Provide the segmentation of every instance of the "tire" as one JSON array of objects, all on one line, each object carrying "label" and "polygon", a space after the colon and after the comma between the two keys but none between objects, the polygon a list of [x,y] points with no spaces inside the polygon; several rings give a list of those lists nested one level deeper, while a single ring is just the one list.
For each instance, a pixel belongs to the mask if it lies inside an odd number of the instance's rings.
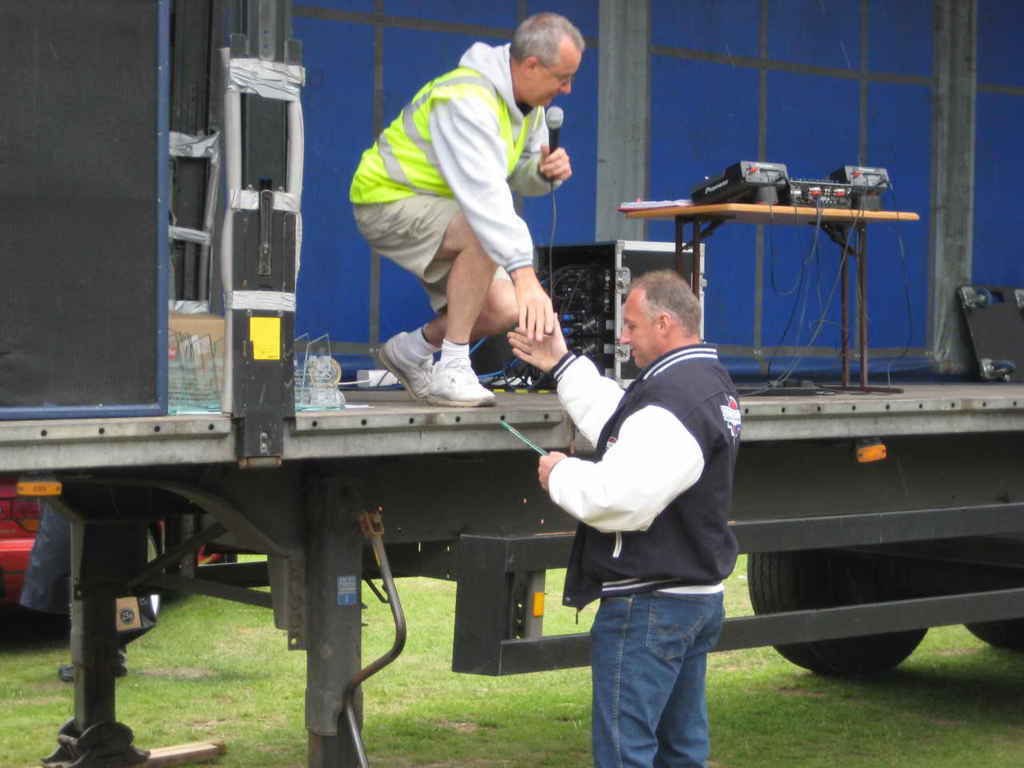
[{"label": "tire", "polygon": [[970,632],[983,641],[995,647],[1017,651],[1024,650],[1024,619],[1012,619],[1000,621],[977,623],[970,623],[965,625]]},{"label": "tire", "polygon": [[[838,552],[802,551],[774,553],[754,553],[748,556],[748,584],[752,604],[756,614],[830,608],[896,599],[900,597],[892,569],[886,562],[857,557]],[[925,636],[927,629],[774,646],[791,663],[819,674],[834,676],[868,676],[894,668],[911,654]]]}]

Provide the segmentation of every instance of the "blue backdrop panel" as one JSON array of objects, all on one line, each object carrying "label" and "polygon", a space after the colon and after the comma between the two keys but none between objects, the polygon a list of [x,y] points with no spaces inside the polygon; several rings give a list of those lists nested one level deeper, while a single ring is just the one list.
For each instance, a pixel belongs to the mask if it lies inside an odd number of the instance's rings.
[{"label": "blue backdrop panel", "polygon": [[977,15],[978,39],[977,52],[978,82],[984,84],[1024,87],[1024,69],[1021,65],[1019,53],[1020,49],[1021,28],[1020,19],[1022,9],[1019,0],[979,0]]},{"label": "blue backdrop panel", "polygon": [[295,36],[302,41],[308,82],[302,93],[305,129],[305,161],[303,203],[303,238],[302,263],[299,276],[296,335],[307,333],[314,338],[328,332],[332,341],[364,342],[368,339],[369,277],[369,251],[354,222],[348,200],[348,186],[362,151],[372,141],[373,55],[373,28],[368,25],[300,18],[294,18]]},{"label": "blue backdrop panel", "polygon": [[839,250],[824,234],[810,228],[787,226],[767,226],[765,230],[765,251],[763,291],[763,324],[762,343],[766,346],[839,346],[840,298],[838,281],[840,262]]},{"label": "blue backdrop panel", "polygon": [[897,73],[907,75],[930,76],[933,68],[933,47],[932,40],[934,0],[901,0],[895,3],[890,0],[872,0],[869,10],[869,45],[868,68],[871,72]]},{"label": "blue backdrop panel", "polygon": [[759,3],[748,0],[719,0],[710,4],[707,0],[651,0],[651,38],[653,46],[666,46],[705,51],[734,56],[758,57],[759,21]]},{"label": "blue backdrop panel", "polygon": [[[376,4],[375,0],[294,0],[295,14],[297,17],[300,8],[304,6],[361,13],[371,13],[375,11]],[[296,26],[296,37],[301,37],[298,34],[298,29]]]},{"label": "blue backdrop panel", "polygon": [[[599,33],[599,17],[598,0],[530,0],[526,3],[527,15],[545,11],[555,12],[566,16],[581,32],[586,37],[597,37]],[[596,70],[596,58],[597,54],[596,50],[591,53],[593,57],[592,64]]]},{"label": "blue backdrop panel", "polygon": [[[685,199],[703,177],[716,175],[738,160],[757,158],[758,71],[711,63],[689,61],[667,56],[653,56],[651,63],[650,176],[650,199]],[[755,301],[754,228],[742,225],[725,225],[707,243],[705,271],[709,282],[706,294],[705,336],[714,343],[752,345]],[[675,236],[672,222],[650,222],[646,233],[649,240],[672,241]]]},{"label": "blue backdrop panel", "polygon": [[901,349],[906,346],[921,347],[926,343],[926,323],[928,303],[931,160],[932,97],[929,87],[903,84],[871,83],[868,94],[868,147],[865,165],[887,167],[894,189],[883,197],[886,209],[911,211],[920,214],[921,221],[906,223],[880,223],[869,225],[869,297],[875,313],[869,328],[870,346]]},{"label": "blue backdrop panel", "polygon": [[[384,0],[383,9],[385,14],[409,17],[423,20],[507,28],[510,32],[517,25],[516,10],[516,3],[478,3],[461,0]],[[434,75],[426,75],[425,80]]]},{"label": "blue backdrop panel", "polygon": [[773,59],[822,67],[856,70],[860,68],[860,26],[859,3],[822,2],[822,0],[769,0],[768,9],[769,41],[769,58]]},{"label": "blue backdrop panel", "polygon": [[[786,164],[791,178],[822,179],[839,166],[857,162],[859,97],[857,80],[781,72],[769,72],[767,79],[767,160]],[[770,252],[766,241],[766,277],[763,308],[763,344],[768,345],[808,345],[813,340],[813,346],[835,346],[839,344],[840,294],[833,288],[839,264],[839,249],[822,234],[816,240],[810,228],[792,226],[775,226],[765,235],[771,239]],[[768,280],[774,274],[774,285]]]},{"label": "blue backdrop panel", "polygon": [[769,72],[767,78],[767,139],[766,160],[785,163],[792,178],[823,179],[838,166],[856,163],[858,145],[859,105],[858,81],[852,79],[838,78],[782,72]]},{"label": "blue backdrop panel", "polygon": [[977,94],[976,177],[972,281],[982,284],[1024,286],[1024,249],[1020,244],[1019,232],[1021,219],[1019,202],[1012,192],[1012,181],[1016,175],[1010,164],[1019,151],[1020,138],[1024,133],[1024,96],[981,91]]}]

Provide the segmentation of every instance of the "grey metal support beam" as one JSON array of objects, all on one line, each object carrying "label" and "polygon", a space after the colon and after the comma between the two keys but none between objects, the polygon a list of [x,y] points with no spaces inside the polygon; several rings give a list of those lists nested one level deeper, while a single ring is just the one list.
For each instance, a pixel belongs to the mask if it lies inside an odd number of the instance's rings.
[{"label": "grey metal support beam", "polygon": [[971,365],[968,356],[970,345],[963,328],[955,292],[958,286],[971,281],[972,263],[977,73],[977,0],[935,0],[934,72],[935,76],[932,155],[932,196],[930,286],[930,317],[928,346],[944,372],[964,372]]},{"label": "grey metal support beam", "polygon": [[645,240],[645,224],[641,219],[628,220],[616,211],[618,204],[624,201],[646,196],[648,191],[650,58],[650,12],[648,0],[601,0],[599,12],[598,149],[595,234],[598,241],[624,239]]},{"label": "grey metal support beam", "polygon": [[[353,768],[358,765],[354,742],[346,727],[340,722],[343,696],[346,686],[361,669],[361,586],[363,539],[357,521],[361,509],[350,488],[337,478],[321,479],[311,477],[306,491],[307,529],[305,596],[307,611],[306,644],[307,654],[306,725],[308,732],[308,768]],[[361,722],[361,692],[356,692],[357,719]]]}]

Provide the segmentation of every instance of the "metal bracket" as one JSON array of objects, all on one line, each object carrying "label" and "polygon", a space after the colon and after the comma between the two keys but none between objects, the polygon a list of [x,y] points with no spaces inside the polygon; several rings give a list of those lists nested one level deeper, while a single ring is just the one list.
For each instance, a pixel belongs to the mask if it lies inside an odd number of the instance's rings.
[{"label": "metal bracket", "polygon": [[979,362],[981,379],[990,380],[995,380],[1010,381],[1013,373],[1016,369],[1016,365],[1013,361],[1007,360],[993,360],[989,358],[981,358]]},{"label": "metal bracket", "polygon": [[989,291],[982,289],[978,289],[972,286],[961,286],[958,290],[958,294],[962,305],[965,310],[975,310],[992,304],[992,297]]},{"label": "metal bracket", "polygon": [[615,269],[616,291],[621,294],[628,291],[631,280],[631,271],[627,266]]}]

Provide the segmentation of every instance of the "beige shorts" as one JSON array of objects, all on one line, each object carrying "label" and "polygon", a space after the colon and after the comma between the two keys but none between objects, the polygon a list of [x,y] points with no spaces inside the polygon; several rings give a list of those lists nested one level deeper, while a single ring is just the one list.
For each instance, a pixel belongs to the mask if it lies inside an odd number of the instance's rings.
[{"label": "beige shorts", "polygon": [[[359,230],[377,253],[390,259],[419,278],[427,293],[432,308],[436,313],[447,305],[447,281],[453,262],[448,259],[438,259],[437,255],[450,222],[461,209],[456,200],[429,195],[415,195],[388,203],[353,205],[354,216]],[[495,279],[509,279],[507,272],[501,267],[496,267]]]}]

